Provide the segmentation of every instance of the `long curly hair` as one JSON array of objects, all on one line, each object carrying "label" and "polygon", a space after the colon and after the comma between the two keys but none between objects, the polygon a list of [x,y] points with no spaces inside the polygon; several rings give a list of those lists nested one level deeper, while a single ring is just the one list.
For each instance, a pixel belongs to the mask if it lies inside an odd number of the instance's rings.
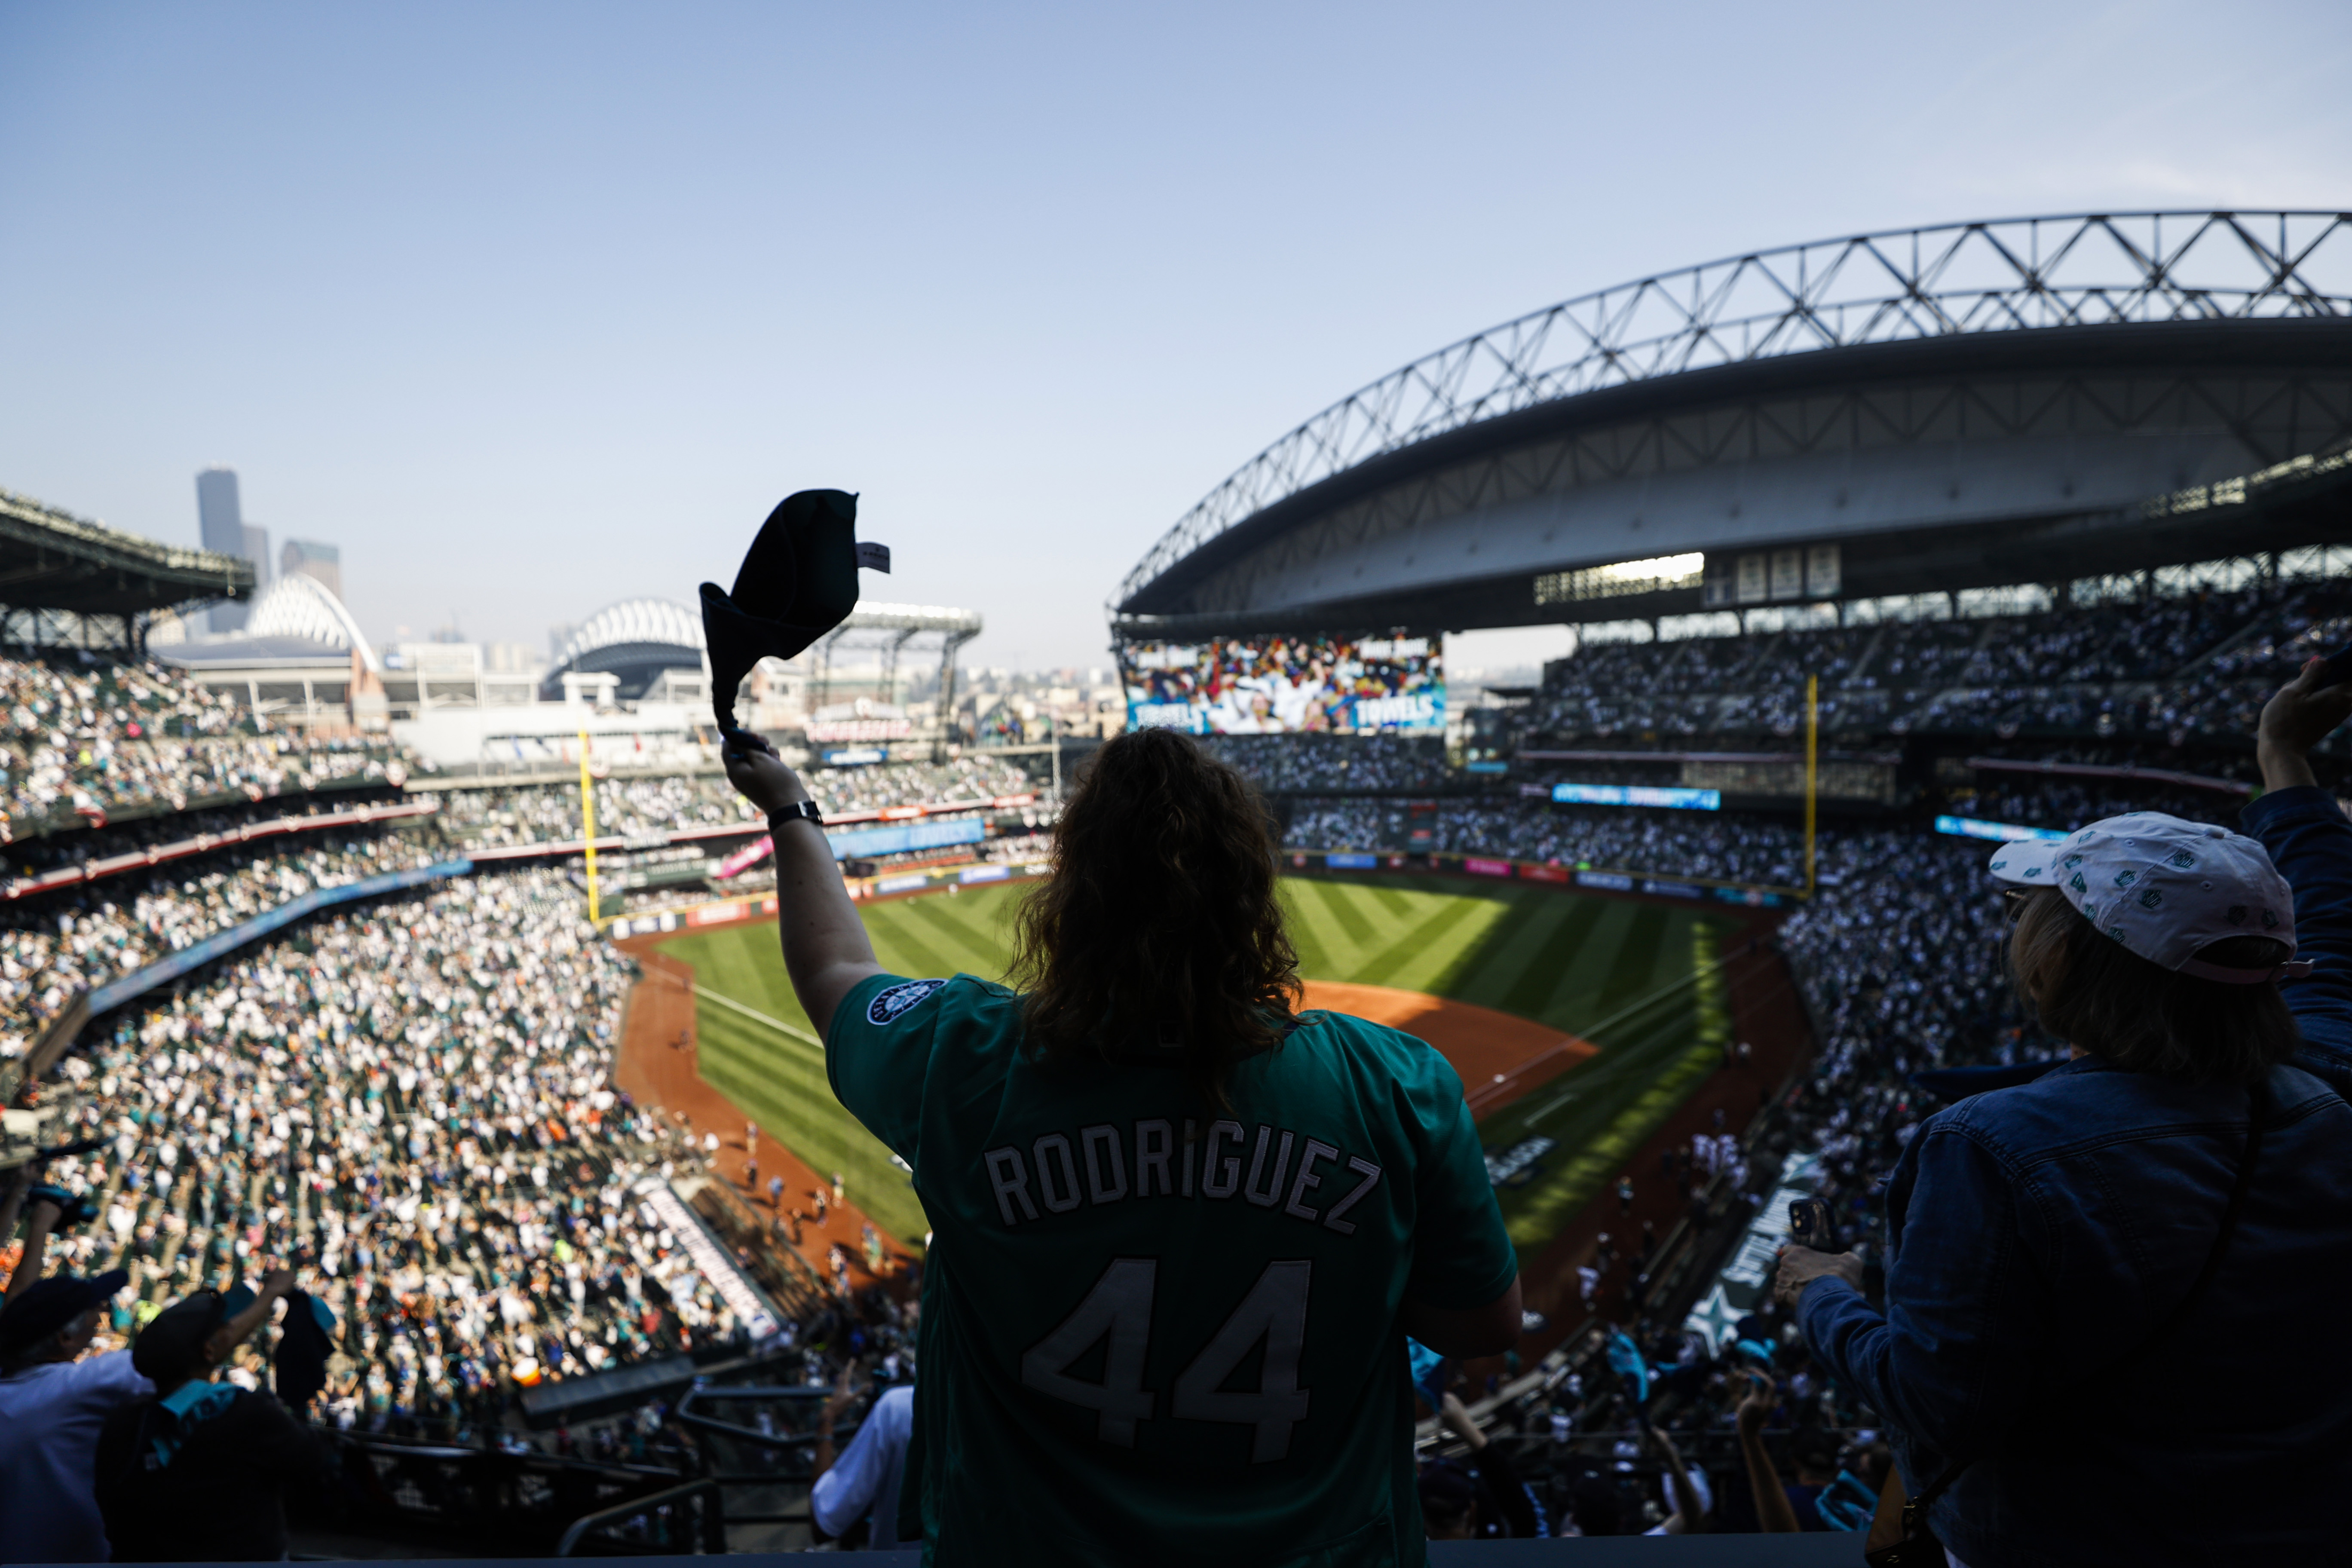
[{"label": "long curly hair", "polygon": [[1223,1107],[1232,1069],[1244,1058],[1280,1046],[1303,994],[1276,892],[1276,848],[1265,800],[1242,775],[1181,732],[1155,727],[1122,734],[1103,745],[1082,773],[1054,832],[1053,875],[1031,892],[1019,911],[1010,979],[1024,993],[1026,1047],[1045,1064],[1103,1053],[1114,1046],[1158,1047],[1181,1051],[1184,1079],[1210,1103]]}]

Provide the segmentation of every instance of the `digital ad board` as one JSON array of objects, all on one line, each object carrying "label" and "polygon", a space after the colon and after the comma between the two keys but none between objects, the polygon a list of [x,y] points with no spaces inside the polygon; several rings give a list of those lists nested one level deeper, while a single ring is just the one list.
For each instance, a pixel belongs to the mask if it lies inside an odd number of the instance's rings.
[{"label": "digital ad board", "polygon": [[1446,723],[1441,647],[1432,637],[1397,636],[1360,639],[1268,636],[1185,643],[1129,642],[1118,647],[1118,659],[1130,727],[1174,727],[1202,735],[1393,732],[1443,734]]}]

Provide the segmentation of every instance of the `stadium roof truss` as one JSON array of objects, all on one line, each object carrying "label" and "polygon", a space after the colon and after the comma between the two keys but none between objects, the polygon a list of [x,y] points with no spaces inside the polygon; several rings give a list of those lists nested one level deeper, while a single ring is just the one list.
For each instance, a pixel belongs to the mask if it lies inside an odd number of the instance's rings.
[{"label": "stadium roof truss", "polygon": [[144,540],[23,496],[0,489],[0,633],[11,641],[89,641],[93,620],[110,619],[120,627],[122,646],[133,646],[141,618],[164,609],[213,600],[250,598],[255,591],[255,568],[242,558]]},{"label": "stadium roof truss", "polygon": [[[2352,215],[2285,211],[2108,214],[1989,221],[1875,233],[1738,256],[1585,295],[1518,318],[1426,355],[1324,409],[1243,465],[1158,540],[1120,584],[1110,609],[1124,629],[1283,618],[1285,607],[1210,579],[1246,555],[1260,574],[1283,571],[1286,532],[1300,556],[1350,549],[1344,533],[1367,535],[1558,486],[1620,479],[1664,467],[1748,462],[1843,447],[1931,444],[1970,425],[1976,437],[2045,437],[2090,423],[2133,433],[2189,416],[2229,432],[2241,471],[2308,456],[2352,435],[2352,410],[2340,387],[2352,349]],[[2197,384],[2179,364],[2230,361],[2251,341],[2287,371],[2257,384]],[[2136,500],[2214,474],[2180,472],[2130,492]],[[1276,596],[1312,605],[1335,595],[1299,578]],[[1647,558],[1690,547],[1635,538],[1618,555]],[[2119,377],[2104,373],[2128,341],[2142,359]],[[1360,601],[1368,626],[1407,606]],[[1422,595],[1420,625],[1448,611]],[[1605,554],[1553,565],[1597,564]]]}]

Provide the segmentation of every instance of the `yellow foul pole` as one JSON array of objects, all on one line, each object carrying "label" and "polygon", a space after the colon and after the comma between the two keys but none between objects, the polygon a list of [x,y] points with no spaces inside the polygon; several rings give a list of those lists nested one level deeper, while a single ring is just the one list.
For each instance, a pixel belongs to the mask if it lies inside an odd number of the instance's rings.
[{"label": "yellow foul pole", "polygon": [[1805,893],[1809,901],[1815,891],[1815,856],[1818,717],[1818,675],[1809,675],[1807,688],[1805,768],[1803,812]]},{"label": "yellow foul pole", "polygon": [[584,727],[579,733],[580,755],[580,789],[583,827],[583,836],[586,842],[585,861],[590,918],[593,923],[598,922],[600,916],[595,841],[596,831],[589,758],[590,738]]}]

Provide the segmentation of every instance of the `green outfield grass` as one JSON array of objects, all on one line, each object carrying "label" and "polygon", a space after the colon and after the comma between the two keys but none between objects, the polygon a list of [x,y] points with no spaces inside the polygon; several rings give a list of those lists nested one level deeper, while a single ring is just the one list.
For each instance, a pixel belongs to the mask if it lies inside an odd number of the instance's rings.
[{"label": "green outfield grass", "polygon": [[1695,910],[1571,894],[1533,885],[1437,878],[1403,886],[1381,879],[1289,878],[1285,884],[1303,973],[1315,978],[1386,985],[1466,1001],[1547,1023],[1600,1047],[1600,1053],[1483,1121],[1481,1140],[1495,1152],[1542,1136],[1556,1144],[1528,1178],[1497,1192],[1513,1241],[1524,1250],[1538,1249],[1567,1225],[1721,1058],[1730,1023],[1719,973],[1711,973],[1717,944],[1735,926]]},{"label": "green outfield grass", "polygon": [[[1541,1247],[1591,1199],[1717,1061],[1730,1026],[1715,952],[1733,925],[1698,911],[1463,879],[1391,881],[1333,877],[1286,879],[1284,888],[1304,974],[1321,980],[1377,984],[1452,997],[1538,1020],[1592,1041],[1601,1053],[1488,1119],[1480,1133],[1495,1151],[1543,1136],[1556,1144],[1530,1178],[1499,1194],[1514,1241],[1527,1250]],[[831,1097],[820,1047],[785,979],[772,922],[670,938],[661,951],[696,967],[698,983],[739,1005],[697,999],[702,1074],[821,1173],[844,1172],[854,1199],[895,1237],[918,1241],[928,1228],[905,1172]],[[861,910],[882,963],[904,975],[1003,974],[1017,886],[868,904]]]}]

